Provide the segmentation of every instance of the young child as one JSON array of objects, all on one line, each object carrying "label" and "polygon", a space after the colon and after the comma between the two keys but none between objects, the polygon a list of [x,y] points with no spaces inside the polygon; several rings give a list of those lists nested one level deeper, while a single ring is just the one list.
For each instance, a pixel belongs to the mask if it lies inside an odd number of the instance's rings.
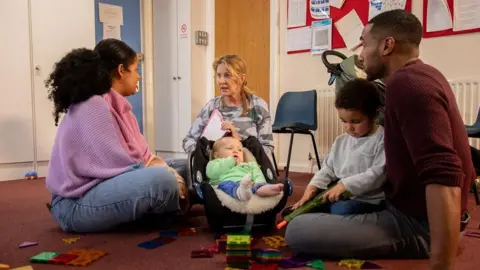
[{"label": "young child", "polygon": [[[330,183],[338,181],[334,187],[324,195],[323,199],[331,202],[319,211],[340,215],[365,213],[379,211],[383,208],[384,195],[381,189],[386,180],[384,144],[384,129],[376,124],[376,120],[381,104],[379,93],[374,84],[363,79],[356,79],[345,84],[336,95],[335,104],[339,116],[344,126],[346,133],[337,137],[329,153],[324,159],[322,168],[312,178],[301,200],[291,208],[295,209],[312,199],[320,189],[326,189]],[[340,195],[347,190],[354,196],[351,200],[339,201]]]},{"label": "young child", "polygon": [[283,184],[267,184],[259,165],[255,162],[244,162],[243,144],[237,139],[233,137],[223,137],[216,141],[213,146],[212,153],[213,151],[212,159],[207,165],[206,172],[207,176],[210,180],[210,184],[214,186],[240,201],[244,201],[248,200],[255,194],[262,197],[274,196],[280,194],[283,189]]}]

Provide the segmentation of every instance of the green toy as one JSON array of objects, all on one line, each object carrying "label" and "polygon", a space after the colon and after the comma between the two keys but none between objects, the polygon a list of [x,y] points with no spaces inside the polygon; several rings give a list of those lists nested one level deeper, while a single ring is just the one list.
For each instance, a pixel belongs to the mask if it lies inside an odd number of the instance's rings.
[{"label": "green toy", "polygon": [[[334,187],[334,184],[333,186],[321,192],[311,200],[303,205],[296,209],[292,212],[284,217],[284,220],[280,222],[277,226],[277,229],[280,229],[286,226],[288,222],[289,222],[294,218],[299,215],[311,212],[314,209],[326,203],[328,203],[328,200],[323,200],[322,198],[325,193]],[[352,195],[347,191],[346,191],[340,196],[340,200],[348,200]]]}]

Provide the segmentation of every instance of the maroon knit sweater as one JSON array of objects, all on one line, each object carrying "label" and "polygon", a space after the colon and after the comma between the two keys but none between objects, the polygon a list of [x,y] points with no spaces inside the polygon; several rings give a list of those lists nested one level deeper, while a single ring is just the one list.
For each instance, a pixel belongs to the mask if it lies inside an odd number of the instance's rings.
[{"label": "maroon knit sweater", "polygon": [[426,184],[437,184],[449,186],[457,186],[462,188],[462,214],[466,209],[468,192],[475,175],[466,130],[458,109],[455,97],[447,80],[437,69],[424,63],[420,60],[415,60],[394,73],[386,82],[385,132],[386,167],[388,176],[388,180],[385,186],[385,192],[388,199],[395,207],[405,214],[423,219],[427,219],[426,204]]}]

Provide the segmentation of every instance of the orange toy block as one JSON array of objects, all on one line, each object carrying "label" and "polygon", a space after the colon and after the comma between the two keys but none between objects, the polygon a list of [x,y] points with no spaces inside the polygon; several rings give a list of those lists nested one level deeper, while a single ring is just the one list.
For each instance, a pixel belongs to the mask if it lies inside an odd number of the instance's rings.
[{"label": "orange toy block", "polygon": [[77,266],[85,266],[93,262],[94,261],[99,259],[107,254],[107,252],[99,250],[87,249],[73,249],[66,253],[68,254],[72,254],[77,255],[79,256],[75,259],[69,262],[68,265]]}]

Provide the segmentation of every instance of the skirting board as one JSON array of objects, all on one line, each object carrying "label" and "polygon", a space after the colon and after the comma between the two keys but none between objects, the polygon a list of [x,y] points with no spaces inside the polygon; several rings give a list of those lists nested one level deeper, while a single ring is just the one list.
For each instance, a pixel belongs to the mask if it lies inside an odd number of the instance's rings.
[{"label": "skirting board", "polygon": [[[315,173],[318,169],[316,165],[313,166],[313,170],[312,172],[312,167],[310,163],[309,162],[307,163],[290,163],[290,166],[289,170],[290,172],[309,173]],[[284,170],[286,166],[286,162],[282,163],[279,163],[278,166],[279,170]]]}]

